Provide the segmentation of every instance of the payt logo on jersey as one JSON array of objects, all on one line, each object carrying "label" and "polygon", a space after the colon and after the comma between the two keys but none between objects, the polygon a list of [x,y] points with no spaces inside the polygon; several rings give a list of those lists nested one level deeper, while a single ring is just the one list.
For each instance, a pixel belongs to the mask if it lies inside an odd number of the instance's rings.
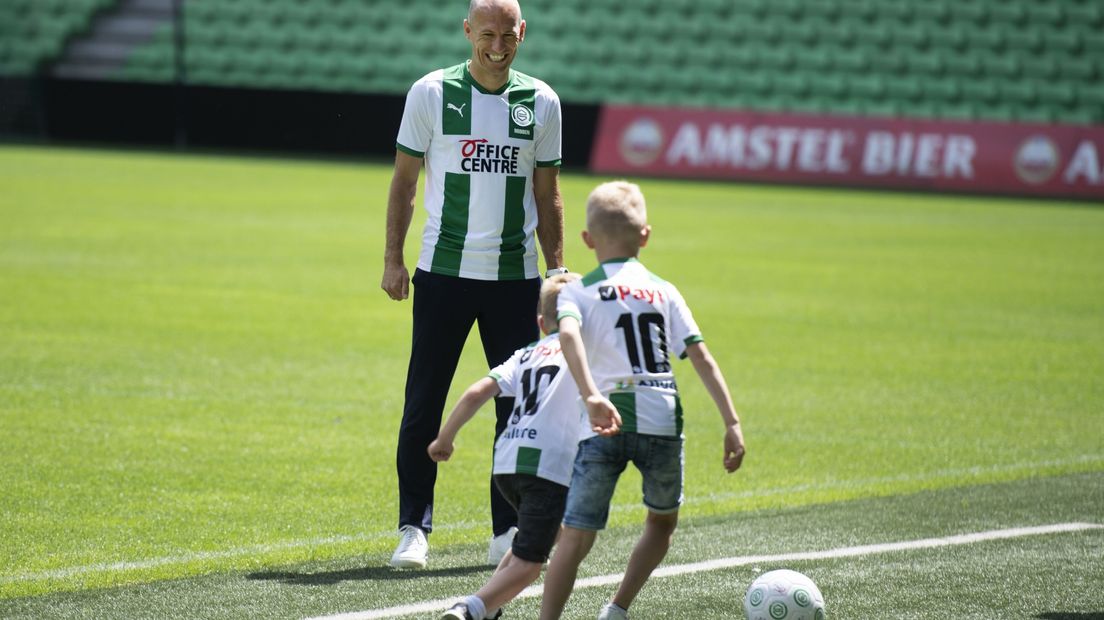
[{"label": "payt logo on jersey", "polygon": [[653,304],[664,301],[664,296],[662,291],[650,289],[638,288],[634,288],[623,285],[614,286],[608,285],[598,287],[600,301],[616,301],[631,298]]}]

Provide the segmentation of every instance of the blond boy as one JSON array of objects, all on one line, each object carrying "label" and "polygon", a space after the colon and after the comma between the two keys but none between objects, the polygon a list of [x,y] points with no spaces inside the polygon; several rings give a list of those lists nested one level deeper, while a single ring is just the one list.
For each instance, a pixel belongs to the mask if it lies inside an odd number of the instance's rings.
[{"label": "blond boy", "polygon": [[609,416],[618,411],[623,423],[620,435],[606,437],[586,432],[578,448],[560,541],[545,578],[542,620],[558,619],[572,589],[579,566],[608,520],[609,504],[619,475],[631,461],[643,475],[643,502],[648,510],[643,533],[630,557],[624,577],[613,599],[600,610],[598,620],[628,618],[627,609],[668,551],[682,501],[683,448],[681,403],[670,362],[672,356],[688,357],[716,405],[725,426],[723,467],[731,473],[740,467],[744,454],[742,431],[721,371],[709,352],[689,310],[677,288],[650,273],[636,258],[651,236],[643,194],[637,185],[620,181],[599,185],[587,200],[587,229],[581,234],[586,245],[594,250],[600,265],[596,270],[564,287],[559,296],[557,317],[564,357],[591,416]]},{"label": "blond boy", "polygon": [[[541,286],[538,324],[546,337],[517,351],[505,362],[468,388],[427,450],[434,462],[447,461],[455,449],[453,443],[460,428],[489,400],[500,395],[514,398],[515,406],[506,428],[495,444],[493,479],[500,492],[518,512],[518,529],[512,543],[489,582],[480,590],[443,613],[441,620],[479,620],[498,617],[502,606],[534,581],[539,575],[559,532],[580,431],[580,416],[577,387],[565,365],[555,325],[557,295],[566,284],[579,278],[579,274],[561,274],[550,278]],[[616,433],[619,420],[616,411],[597,411],[590,419],[589,429],[601,437]]]}]

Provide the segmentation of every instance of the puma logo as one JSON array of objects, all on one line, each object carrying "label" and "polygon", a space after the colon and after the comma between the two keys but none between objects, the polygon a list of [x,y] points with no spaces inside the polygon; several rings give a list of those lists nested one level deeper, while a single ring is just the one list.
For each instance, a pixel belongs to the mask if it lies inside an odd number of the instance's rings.
[{"label": "puma logo", "polygon": [[458,107],[452,103],[447,103],[447,109],[455,110],[460,116],[462,118],[464,118],[463,109],[466,105],[466,103]]}]

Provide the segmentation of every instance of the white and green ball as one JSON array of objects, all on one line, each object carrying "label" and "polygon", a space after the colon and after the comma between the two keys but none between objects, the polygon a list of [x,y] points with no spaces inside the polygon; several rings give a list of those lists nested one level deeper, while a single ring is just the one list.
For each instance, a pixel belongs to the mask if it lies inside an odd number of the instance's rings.
[{"label": "white and green ball", "polygon": [[780,569],[761,574],[749,587],[744,600],[744,607],[748,620],[822,620],[826,618],[824,599],[816,584],[805,575],[792,570]]}]

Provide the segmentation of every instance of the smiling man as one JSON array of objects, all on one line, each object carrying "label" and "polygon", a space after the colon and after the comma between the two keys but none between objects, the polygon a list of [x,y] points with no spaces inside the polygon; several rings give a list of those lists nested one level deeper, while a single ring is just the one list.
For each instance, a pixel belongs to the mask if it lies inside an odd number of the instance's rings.
[{"label": "smiling man", "polygon": [[[393,300],[406,300],[413,284],[413,336],[397,450],[400,541],[390,561],[397,568],[420,568],[426,566],[437,468],[425,450],[439,430],[447,394],[463,347],[473,324],[477,323],[487,363],[491,369],[540,336],[534,317],[540,286],[536,241],[538,237],[548,275],[562,273],[563,209],[557,181],[561,152],[561,114],[558,96],[546,83],[510,68],[525,36],[525,24],[517,0],[472,0],[463,27],[472,48],[470,60],[427,74],[410,88],[397,138],[395,166],[388,199],[384,269],[381,287]],[[494,565],[509,550],[517,521],[516,513],[491,483],[492,536],[487,561]],[[426,168],[425,193],[426,222],[416,269],[411,280],[403,255],[423,160]],[[496,399],[496,437],[504,429],[513,405],[512,399]]]}]

